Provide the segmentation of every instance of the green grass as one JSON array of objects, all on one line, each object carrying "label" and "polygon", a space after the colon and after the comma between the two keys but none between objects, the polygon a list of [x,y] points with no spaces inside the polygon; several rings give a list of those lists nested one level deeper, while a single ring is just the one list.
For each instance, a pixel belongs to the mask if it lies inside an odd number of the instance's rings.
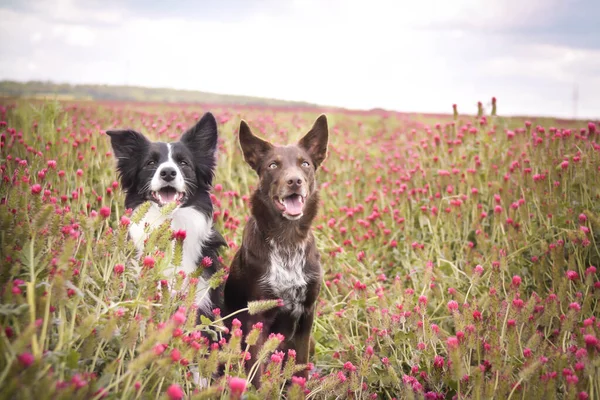
[{"label": "green grass", "polygon": [[[322,203],[314,228],[325,274],[313,332],[316,343],[310,380],[285,387],[294,367],[280,365],[274,338],[262,352],[268,371],[259,392],[248,385],[246,398],[406,398],[591,399],[600,397],[599,282],[595,266],[599,266],[598,233],[600,226],[600,142],[594,125],[578,121],[508,119],[497,116],[423,116],[386,113],[330,113],[330,154],[318,174]],[[156,289],[162,270],[173,258],[169,228],[154,232],[145,251],[157,261],[153,269],[142,268],[127,237],[127,221],[142,217],[125,212],[106,129],[132,127],[155,139],[173,140],[205,111],[213,111],[220,124],[219,158],[214,197],[217,227],[231,245],[222,257],[228,266],[239,243],[256,177],[240,154],[236,134],[240,118],[248,120],[255,133],[281,144],[298,139],[308,130],[317,114],[300,109],[245,108],[71,103],[4,103],[1,110],[0,189],[0,398],[179,398],[235,398],[233,377],[247,378],[243,366],[244,350],[237,339],[211,346],[200,339],[197,331],[222,325],[218,317],[195,327],[190,298],[178,299]],[[194,387],[190,367],[194,367],[210,378],[220,361],[230,366],[226,377],[209,381],[209,388]]]}]

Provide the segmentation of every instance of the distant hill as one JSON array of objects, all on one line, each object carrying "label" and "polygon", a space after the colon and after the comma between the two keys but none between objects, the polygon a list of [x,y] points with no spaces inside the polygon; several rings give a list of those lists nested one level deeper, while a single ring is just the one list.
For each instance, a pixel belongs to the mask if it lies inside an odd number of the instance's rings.
[{"label": "distant hill", "polygon": [[313,108],[318,106],[310,103],[245,96],[228,95],[197,91],[162,88],[152,88],[133,86],[91,85],[76,85],[37,81],[22,82],[10,81],[0,81],[0,96],[35,98],[42,98],[47,97],[68,100],[107,100],[179,103],[194,103],[236,105],[258,105],[301,108]]}]

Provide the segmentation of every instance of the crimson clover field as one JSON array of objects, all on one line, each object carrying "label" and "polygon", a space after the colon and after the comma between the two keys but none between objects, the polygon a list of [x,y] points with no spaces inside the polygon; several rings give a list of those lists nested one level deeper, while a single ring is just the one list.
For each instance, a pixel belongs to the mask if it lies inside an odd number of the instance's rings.
[{"label": "crimson clover field", "polygon": [[[64,399],[135,398],[219,398],[490,399],[600,399],[600,179],[600,125],[594,122],[533,118],[504,118],[494,104],[489,110],[460,104],[453,115],[425,115],[384,112],[327,111],[330,131],[329,155],[318,175],[322,203],[314,228],[325,274],[314,327],[315,353],[309,365],[282,365],[282,354],[276,350],[280,338],[273,337],[260,354],[267,370],[260,391],[247,384],[244,370],[245,352],[238,337],[209,344],[198,333],[209,325],[218,329],[222,322],[217,309],[214,318],[196,326],[191,301],[160,289],[161,271],[171,259],[172,232],[165,228],[152,234],[146,246],[146,262],[138,260],[127,238],[127,225],[141,216],[125,210],[106,129],[133,127],[155,140],[174,141],[206,111],[212,111],[219,123],[220,145],[213,197],[215,223],[230,245],[221,255],[227,267],[239,243],[257,176],[244,162],[236,139],[240,118],[247,120],[255,133],[281,144],[301,138],[321,111],[304,109],[93,102],[31,102],[4,99],[0,103],[0,398]],[[287,381],[297,368],[310,368],[310,378]],[[224,378],[211,378],[220,361],[230,366]],[[202,388],[193,382],[196,370],[209,381]]]}]

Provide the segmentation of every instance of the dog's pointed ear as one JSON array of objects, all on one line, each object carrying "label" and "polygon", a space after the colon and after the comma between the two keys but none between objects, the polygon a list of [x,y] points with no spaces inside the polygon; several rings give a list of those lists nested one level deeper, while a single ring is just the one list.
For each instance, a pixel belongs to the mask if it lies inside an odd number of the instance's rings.
[{"label": "dog's pointed ear", "polygon": [[328,125],[326,116],[322,113],[316,120],[311,129],[298,143],[298,145],[306,150],[311,157],[316,169],[320,166],[327,156],[328,138]]},{"label": "dog's pointed ear", "polygon": [[204,156],[208,156],[212,155],[216,152],[217,146],[218,133],[217,122],[212,113],[208,112],[203,115],[203,116],[194,126],[189,129],[182,135],[181,140],[186,146],[196,154]]},{"label": "dog's pointed ear", "polygon": [[263,157],[274,147],[268,142],[253,135],[250,128],[246,122],[243,119],[240,123],[239,134],[239,142],[246,162],[257,172],[259,172],[260,162]]},{"label": "dog's pointed ear", "polygon": [[115,156],[119,160],[128,159],[139,153],[141,149],[150,144],[149,142],[143,134],[133,130],[110,130],[105,132],[111,139],[111,143]]},{"label": "dog's pointed ear", "polygon": [[133,130],[110,130],[105,132],[111,139],[111,144],[115,156],[117,160],[117,170],[119,174],[122,188],[127,192],[134,186],[135,178],[137,171],[137,163],[140,154],[144,154],[147,150],[151,142],[142,134]]},{"label": "dog's pointed ear", "polygon": [[182,135],[180,140],[192,153],[195,160],[196,172],[199,180],[210,186],[214,178],[217,161],[218,128],[216,119],[212,113],[206,112],[198,122],[194,126],[190,128]]}]

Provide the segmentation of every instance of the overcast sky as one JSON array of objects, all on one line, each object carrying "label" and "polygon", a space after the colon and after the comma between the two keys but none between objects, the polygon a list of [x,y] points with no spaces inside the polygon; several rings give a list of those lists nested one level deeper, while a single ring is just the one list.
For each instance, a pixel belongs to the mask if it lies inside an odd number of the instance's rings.
[{"label": "overcast sky", "polygon": [[451,105],[456,102],[461,110],[475,112],[477,100],[487,102],[496,95],[501,114],[574,116],[573,92],[577,85],[579,94],[577,117],[600,118],[600,1],[595,0],[271,0],[160,1],[126,0],[0,0],[0,79],[25,80],[50,80],[60,82],[122,84],[189,89],[314,102],[319,104],[364,109],[378,107],[400,111],[451,112]]}]

